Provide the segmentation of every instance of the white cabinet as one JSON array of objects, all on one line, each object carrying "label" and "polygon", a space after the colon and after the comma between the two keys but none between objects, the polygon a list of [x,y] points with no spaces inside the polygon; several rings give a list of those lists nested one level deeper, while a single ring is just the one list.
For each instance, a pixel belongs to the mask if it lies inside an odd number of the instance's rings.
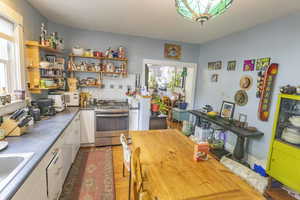
[{"label": "white cabinet", "polygon": [[65,180],[78,151],[80,147],[80,143],[81,139],[80,135],[81,131],[80,112],[72,121],[65,130],[60,137],[49,151],[43,158],[31,174],[16,193],[12,199],[13,200],[56,200],[60,194],[63,184]]},{"label": "white cabinet", "polygon": [[82,110],[81,112],[80,119],[81,125],[81,144],[94,144],[95,142],[95,115],[94,110]]},{"label": "white cabinet", "polygon": [[80,126],[81,128],[80,121],[80,112],[75,118],[72,123],[71,126],[72,131],[71,135],[72,139],[72,161],[73,163],[75,159],[80,147],[81,139],[81,131]]},{"label": "white cabinet", "polygon": [[[47,166],[48,168],[50,162],[52,161],[55,154],[61,147],[62,143],[63,142],[59,139],[44,157],[36,167],[31,174],[26,180],[21,187],[16,193],[13,197],[12,200],[47,200],[49,195],[47,185]],[[61,180],[55,180],[59,183],[61,183]]]},{"label": "white cabinet", "polygon": [[70,125],[64,132],[62,137],[61,138],[63,144],[62,145],[61,149],[63,162],[62,177],[61,176],[63,183],[67,175],[69,170],[72,164],[72,140],[71,136]]},{"label": "white cabinet", "polygon": [[139,110],[137,109],[133,109],[129,111],[129,130],[136,131],[134,130],[139,130]]}]

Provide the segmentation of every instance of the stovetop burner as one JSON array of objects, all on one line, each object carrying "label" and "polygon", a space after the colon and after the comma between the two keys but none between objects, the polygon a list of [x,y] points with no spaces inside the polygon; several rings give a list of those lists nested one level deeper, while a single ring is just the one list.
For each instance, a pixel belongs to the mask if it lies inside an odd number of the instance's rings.
[{"label": "stovetop burner", "polygon": [[95,111],[101,112],[99,111],[107,112],[111,111],[112,112],[128,112],[129,108],[128,102],[115,100],[99,100],[97,103],[97,110]]}]

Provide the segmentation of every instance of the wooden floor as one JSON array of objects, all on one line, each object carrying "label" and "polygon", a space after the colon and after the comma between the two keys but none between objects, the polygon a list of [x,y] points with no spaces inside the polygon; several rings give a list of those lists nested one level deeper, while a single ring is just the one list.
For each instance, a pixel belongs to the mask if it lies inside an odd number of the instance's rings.
[{"label": "wooden floor", "polygon": [[128,188],[129,184],[128,179],[129,181],[129,175],[127,171],[126,170],[125,177],[123,177],[122,172],[122,160],[123,162],[122,147],[120,146],[114,146],[113,149],[113,158],[114,172],[115,186],[116,200],[127,200],[128,198]]}]

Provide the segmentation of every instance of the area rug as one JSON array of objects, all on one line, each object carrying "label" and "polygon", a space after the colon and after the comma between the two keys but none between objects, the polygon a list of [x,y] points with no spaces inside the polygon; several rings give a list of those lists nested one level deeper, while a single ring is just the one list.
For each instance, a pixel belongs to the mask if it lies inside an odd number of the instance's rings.
[{"label": "area rug", "polygon": [[115,198],[114,184],[113,165],[112,151],[111,147],[106,147],[102,148],[84,148],[80,150],[72,167],[64,184],[63,190],[61,194],[60,200],[114,200]]}]

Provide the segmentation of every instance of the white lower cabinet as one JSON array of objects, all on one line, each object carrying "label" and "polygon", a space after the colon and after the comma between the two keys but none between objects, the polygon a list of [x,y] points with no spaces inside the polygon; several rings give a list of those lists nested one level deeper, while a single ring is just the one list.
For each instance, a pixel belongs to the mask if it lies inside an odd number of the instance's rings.
[{"label": "white lower cabinet", "polygon": [[50,150],[39,163],[31,174],[16,193],[12,199],[13,200],[58,200],[65,180],[77,154],[80,147],[81,131],[80,116],[80,112],[68,126]]},{"label": "white lower cabinet", "polygon": [[81,139],[81,144],[85,145],[86,144],[94,144],[95,142],[95,115],[94,110],[82,110],[81,113],[80,117]]}]

